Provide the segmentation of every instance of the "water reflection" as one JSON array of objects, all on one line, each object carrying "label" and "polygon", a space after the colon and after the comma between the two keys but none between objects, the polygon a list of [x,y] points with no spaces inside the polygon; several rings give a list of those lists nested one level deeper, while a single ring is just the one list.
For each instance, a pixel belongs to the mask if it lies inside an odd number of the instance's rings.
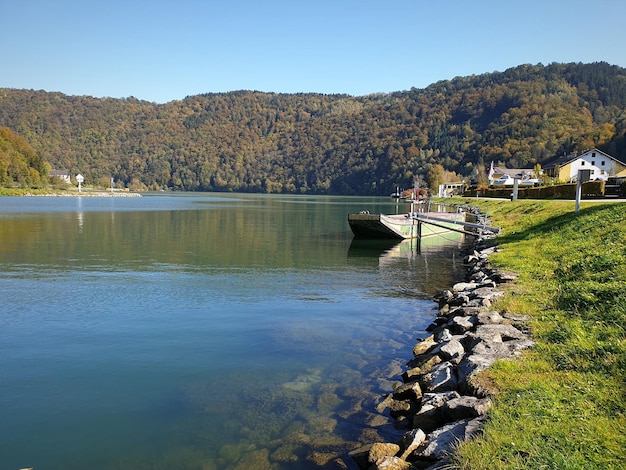
[{"label": "water reflection", "polygon": [[[421,240],[415,239],[402,240],[368,239],[356,238],[352,240],[347,253],[348,260],[357,263],[377,263],[386,291],[386,295],[391,295],[430,298],[435,294],[449,287],[451,273],[462,271],[462,260],[457,254],[467,242],[464,235],[456,232],[451,232],[440,236],[427,237]],[[450,268],[445,269],[441,268],[450,264]]]}]

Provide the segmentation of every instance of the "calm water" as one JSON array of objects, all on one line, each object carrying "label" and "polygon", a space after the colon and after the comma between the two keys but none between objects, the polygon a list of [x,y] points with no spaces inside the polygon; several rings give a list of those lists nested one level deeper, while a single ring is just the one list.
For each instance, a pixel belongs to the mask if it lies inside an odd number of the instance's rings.
[{"label": "calm water", "polygon": [[0,385],[0,468],[70,469],[303,469],[324,468],[361,443],[398,433],[374,411],[377,399],[389,390],[435,312],[431,296],[462,277],[458,239],[425,244],[419,252],[411,241],[394,245],[353,242],[346,213],[361,210],[393,212],[398,208],[387,198],[361,198],[204,194],[154,195],[137,198],[0,198]]}]

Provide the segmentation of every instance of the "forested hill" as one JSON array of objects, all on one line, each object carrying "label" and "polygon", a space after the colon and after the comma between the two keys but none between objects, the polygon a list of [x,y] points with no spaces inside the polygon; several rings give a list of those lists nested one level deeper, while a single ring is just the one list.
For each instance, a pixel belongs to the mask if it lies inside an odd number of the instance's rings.
[{"label": "forested hill", "polygon": [[426,88],[360,97],[341,95],[265,93],[250,91],[197,95],[163,105],[134,99],[96,98],[30,90],[0,89],[0,123],[23,137],[55,168],[84,174],[88,183],[114,177],[119,186],[197,190],[353,194],[389,194],[396,186],[411,187],[416,176],[426,177],[432,168],[444,169],[464,177],[481,177],[491,161],[511,167],[530,167],[561,153],[597,147],[620,159],[626,161],[626,69],[604,63],[580,64],[523,65],[509,70],[437,82]]},{"label": "forested hill", "polygon": [[13,186],[30,187],[35,187],[46,186],[49,172],[49,167],[45,160],[28,144],[24,138],[16,134],[8,128],[4,127],[0,127],[0,187],[9,187]]}]

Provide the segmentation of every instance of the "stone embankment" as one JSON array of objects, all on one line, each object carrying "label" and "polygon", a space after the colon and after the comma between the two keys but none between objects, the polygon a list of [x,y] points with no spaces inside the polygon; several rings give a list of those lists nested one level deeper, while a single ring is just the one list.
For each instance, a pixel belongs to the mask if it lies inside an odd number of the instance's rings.
[{"label": "stone embankment", "polygon": [[497,286],[515,280],[515,276],[497,271],[489,266],[488,257],[498,249],[491,234],[481,234],[465,257],[465,262],[468,268],[466,282],[459,283],[435,298],[439,304],[439,314],[428,329],[431,335],[417,343],[413,349],[414,358],[407,363],[407,370],[402,374],[403,383],[381,401],[377,410],[382,413],[388,410],[397,428],[407,430],[398,442],[372,444],[351,452],[351,456],[360,468],[368,470],[408,470],[445,468],[450,452],[458,442],[470,439],[480,431],[492,402],[492,392],[482,384],[478,373],[489,367],[497,360],[513,358],[523,350],[534,345],[525,332],[524,323],[528,318],[511,314],[500,314],[490,307],[505,293]]}]

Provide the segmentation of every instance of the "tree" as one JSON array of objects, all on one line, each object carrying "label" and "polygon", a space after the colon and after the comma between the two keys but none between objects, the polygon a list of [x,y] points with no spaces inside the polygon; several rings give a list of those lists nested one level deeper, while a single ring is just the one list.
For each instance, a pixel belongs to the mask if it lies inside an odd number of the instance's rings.
[{"label": "tree", "polygon": [[430,190],[434,192],[438,190],[440,184],[445,183],[445,169],[441,164],[437,164],[430,167],[427,176],[427,180]]}]

